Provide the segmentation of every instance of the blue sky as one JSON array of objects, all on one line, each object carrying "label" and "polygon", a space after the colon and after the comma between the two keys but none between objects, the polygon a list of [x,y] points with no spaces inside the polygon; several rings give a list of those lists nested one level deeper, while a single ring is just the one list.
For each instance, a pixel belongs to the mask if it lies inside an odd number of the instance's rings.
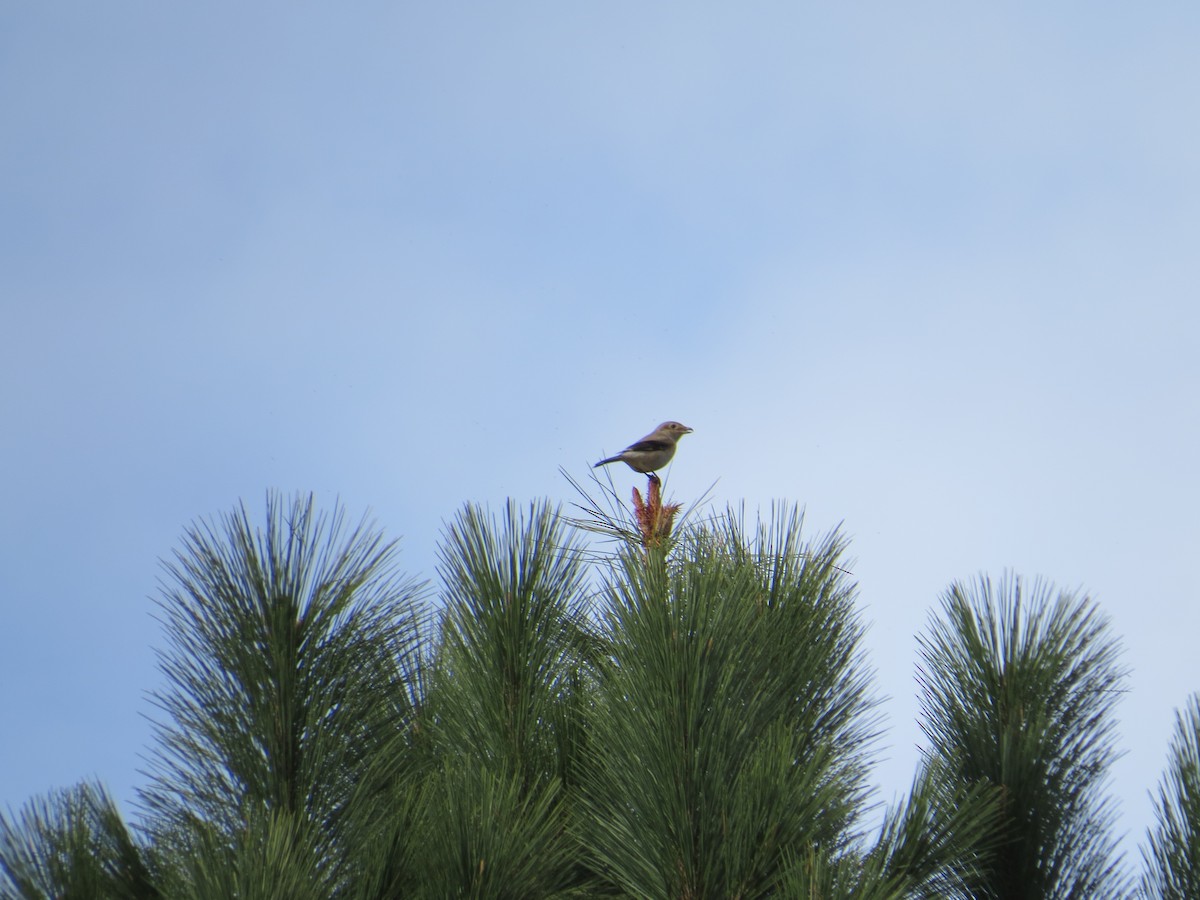
[{"label": "blue sky", "polygon": [[308,491],[374,517],[402,546],[406,570],[432,579],[439,529],[464,501],[574,497],[564,479],[672,417],[693,426],[669,475],[671,494],[765,509],[778,497],[804,504],[813,534],[844,525],[889,725],[877,777],[884,800],[906,788],[916,761],[915,638],[949,581],[1010,570],[1090,592],[1110,616],[1132,672],[1113,787],[1132,846],[1151,819],[1147,794],[1162,772],[1174,712],[1200,684],[1196,447],[1200,441],[1200,167],[1198,111],[1200,8],[1186,3],[840,4],[164,4],[6,4],[0,12],[0,416],[0,463],[7,474],[0,517],[0,808],[93,775],[130,802],[149,737],[145,692],[158,686],[153,608],[160,568],[188,523],[245,501],[259,512],[267,488]]}]

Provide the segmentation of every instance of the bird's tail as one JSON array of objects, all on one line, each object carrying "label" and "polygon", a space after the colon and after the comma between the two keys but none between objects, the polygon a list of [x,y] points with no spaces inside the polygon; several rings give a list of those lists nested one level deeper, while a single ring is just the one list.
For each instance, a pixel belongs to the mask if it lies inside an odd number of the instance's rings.
[{"label": "bird's tail", "polygon": [[608,464],[615,462],[621,461],[620,455],[604,459],[596,463],[593,467],[596,468]]}]

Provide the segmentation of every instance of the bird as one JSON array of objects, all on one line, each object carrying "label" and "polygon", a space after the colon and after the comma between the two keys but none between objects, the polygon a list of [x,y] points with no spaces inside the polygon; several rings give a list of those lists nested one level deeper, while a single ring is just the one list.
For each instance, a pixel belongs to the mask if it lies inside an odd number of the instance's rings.
[{"label": "bird", "polygon": [[593,466],[597,468],[615,462],[624,462],[636,472],[649,474],[651,478],[658,479],[654,472],[668,464],[674,456],[679,439],[694,430],[675,421],[665,421],[653,431],[614,456],[602,460]]}]

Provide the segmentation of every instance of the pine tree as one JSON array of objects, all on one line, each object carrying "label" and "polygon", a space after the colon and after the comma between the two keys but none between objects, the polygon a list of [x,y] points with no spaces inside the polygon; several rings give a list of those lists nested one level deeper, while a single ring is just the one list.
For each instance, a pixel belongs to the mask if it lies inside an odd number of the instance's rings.
[{"label": "pine tree", "polygon": [[1189,900],[1200,896],[1200,695],[1193,695],[1183,712],[1178,713],[1169,754],[1168,768],[1159,786],[1155,804],[1156,824],[1148,836],[1148,844],[1142,850],[1144,873],[1141,884],[1144,896],[1158,900]]},{"label": "pine tree", "polygon": [[1108,770],[1115,758],[1113,709],[1125,687],[1126,671],[1119,663],[1120,647],[1094,601],[1037,581],[1029,590],[1019,577],[1009,576],[996,583],[984,576],[973,586],[955,583],[942,598],[941,618],[932,618],[927,634],[920,639],[921,662],[918,679],[922,694],[922,728],[928,740],[927,763],[939,778],[962,789],[985,783],[1000,788],[1004,829],[994,858],[973,885],[974,895],[1012,900],[1125,897],[1128,893],[1111,830],[1115,810],[1104,791]]}]

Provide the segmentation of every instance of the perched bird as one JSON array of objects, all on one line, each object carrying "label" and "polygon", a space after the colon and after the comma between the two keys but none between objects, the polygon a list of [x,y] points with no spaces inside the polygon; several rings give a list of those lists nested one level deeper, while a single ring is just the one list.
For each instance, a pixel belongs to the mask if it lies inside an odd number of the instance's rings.
[{"label": "perched bird", "polygon": [[652,474],[671,461],[675,453],[678,440],[684,435],[692,432],[692,429],[674,421],[667,421],[658,426],[656,430],[637,441],[616,455],[602,460],[595,464],[594,468],[620,461],[625,463],[637,473],[650,473],[652,478],[658,477]]}]

